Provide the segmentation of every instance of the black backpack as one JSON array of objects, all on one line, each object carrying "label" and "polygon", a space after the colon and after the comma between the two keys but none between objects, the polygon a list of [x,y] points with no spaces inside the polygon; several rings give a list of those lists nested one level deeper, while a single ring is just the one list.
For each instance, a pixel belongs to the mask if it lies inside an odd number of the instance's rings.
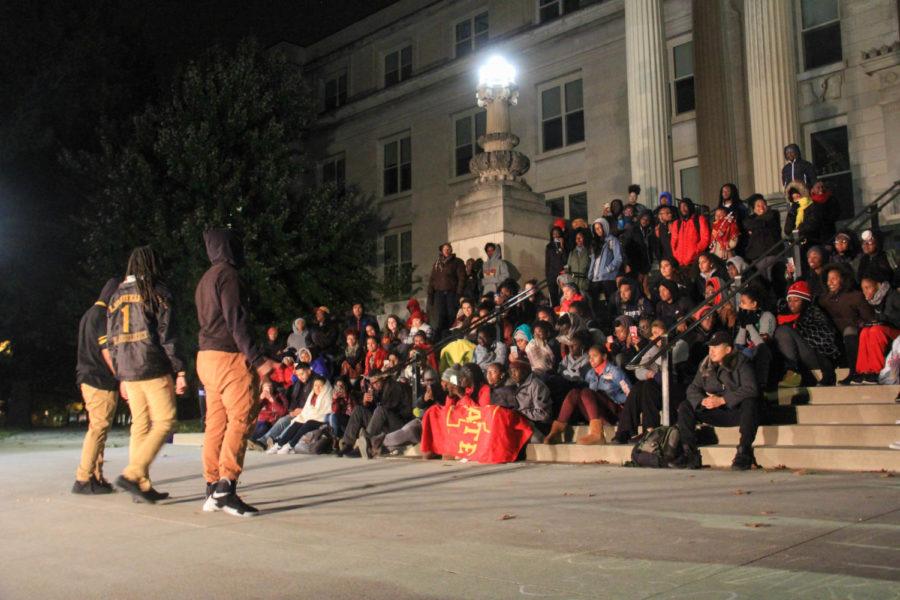
[{"label": "black backpack", "polygon": [[301,439],[295,447],[295,452],[302,454],[313,454],[317,455],[330,453],[334,440],[334,434],[332,428],[327,424],[321,426],[319,429],[306,433]]},{"label": "black backpack", "polygon": [[631,457],[634,465],[638,467],[667,468],[682,455],[682,446],[678,429],[673,426],[661,426],[643,434],[633,448]]}]

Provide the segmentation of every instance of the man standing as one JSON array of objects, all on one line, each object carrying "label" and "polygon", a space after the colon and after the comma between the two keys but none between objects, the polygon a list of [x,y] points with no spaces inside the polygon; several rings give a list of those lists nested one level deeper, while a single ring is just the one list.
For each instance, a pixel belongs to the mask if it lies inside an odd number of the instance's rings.
[{"label": "man standing", "polygon": [[701,363],[695,376],[687,391],[687,401],[679,404],[677,425],[684,450],[684,461],[689,468],[698,468],[700,463],[695,434],[695,426],[698,421],[718,427],[740,427],[740,442],[732,464],[732,470],[749,470],[755,463],[753,444],[759,423],[758,410],[758,388],[752,364],[744,354],[735,351],[730,333],[721,331],[714,334],[707,344],[709,354]]},{"label": "man standing", "polygon": [[464,289],[466,277],[466,271],[464,262],[453,254],[452,246],[448,243],[443,243],[439,249],[439,256],[432,268],[427,289],[428,305],[428,312],[432,317],[432,326],[435,332],[434,338],[438,340],[454,321],[458,307],[458,301]]},{"label": "man standing", "polygon": [[799,146],[795,143],[791,143],[784,147],[784,158],[786,162],[782,170],[782,187],[786,187],[791,181],[801,181],[809,190],[816,182],[816,175],[815,168],[809,161],[802,159]]},{"label": "man standing", "polygon": [[76,474],[76,480],[71,492],[77,494],[103,494],[112,493],[112,486],[104,479],[102,470],[105,442],[116,411],[118,383],[114,374],[112,362],[107,346],[107,308],[109,301],[119,284],[119,279],[113,278],[106,283],[97,301],[84,314],[79,324],[76,381],[80,388],[89,419],[88,427],[83,444],[81,459]]},{"label": "man standing", "polygon": [[[197,362],[198,375],[206,391],[206,425],[203,446],[203,468],[207,486],[203,511],[210,512],[221,510],[231,515],[246,517],[258,515],[258,509],[243,502],[236,492],[237,481],[241,473],[247,442],[258,404],[253,394],[253,368],[264,381],[276,363],[265,356],[263,348],[253,342],[248,312],[243,304],[237,267],[241,256],[239,242],[230,230],[214,229],[203,233],[208,256],[212,265],[200,279],[195,294],[200,329]],[[262,392],[271,394],[271,383],[265,381]]]},{"label": "man standing", "polygon": [[183,361],[177,352],[171,293],[161,284],[157,258],[149,245],[135,248],[129,259],[125,279],[110,299],[107,318],[107,334],[109,351],[117,378],[123,383],[124,397],[128,400],[132,418],[128,465],[115,484],[131,494],[136,501],[154,503],[169,496],[153,489],[149,475],[149,468],[176,423],[176,395],[182,395],[187,389]]}]

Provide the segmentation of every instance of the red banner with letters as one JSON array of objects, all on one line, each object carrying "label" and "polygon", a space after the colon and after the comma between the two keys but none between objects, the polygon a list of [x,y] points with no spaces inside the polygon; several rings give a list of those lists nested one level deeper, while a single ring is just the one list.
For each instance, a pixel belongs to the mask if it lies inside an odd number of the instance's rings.
[{"label": "red banner with letters", "polygon": [[482,407],[465,398],[454,404],[450,403],[440,406],[435,406],[426,411],[422,420],[423,429],[421,445],[422,451],[483,463],[501,463],[515,461],[521,450],[532,436],[532,430],[527,420],[518,413],[506,408],[491,405]]}]

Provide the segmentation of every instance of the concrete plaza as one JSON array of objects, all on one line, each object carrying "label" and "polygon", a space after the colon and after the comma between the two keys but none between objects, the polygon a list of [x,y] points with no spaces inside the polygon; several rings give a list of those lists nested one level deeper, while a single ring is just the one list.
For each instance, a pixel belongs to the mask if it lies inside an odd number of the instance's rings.
[{"label": "concrete plaza", "polygon": [[[323,457],[248,455],[242,487],[245,499],[265,512],[255,520],[201,512],[203,486],[198,448],[167,446],[153,467],[155,485],[173,497],[155,506],[134,504],[125,493],[94,498],[69,494],[78,455],[77,434],[44,440],[39,434],[25,434],[0,441],[0,599],[53,598],[388,598],[724,598],[900,598],[900,479],[877,473],[835,474],[759,470],[745,473],[705,469],[699,472],[641,470],[597,465],[510,464],[493,466],[401,459],[369,461]],[[125,463],[127,439],[119,432],[107,454],[107,472],[111,480]]]}]

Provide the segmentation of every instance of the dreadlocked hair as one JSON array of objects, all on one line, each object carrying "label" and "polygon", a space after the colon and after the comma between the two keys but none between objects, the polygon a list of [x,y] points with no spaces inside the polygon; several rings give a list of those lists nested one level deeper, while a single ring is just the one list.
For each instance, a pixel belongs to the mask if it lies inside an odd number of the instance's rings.
[{"label": "dreadlocked hair", "polygon": [[155,286],[160,274],[157,258],[152,248],[148,245],[138,247],[133,250],[128,260],[126,276],[134,276],[139,293],[143,300],[144,304],[154,311],[157,309],[159,301]]}]

